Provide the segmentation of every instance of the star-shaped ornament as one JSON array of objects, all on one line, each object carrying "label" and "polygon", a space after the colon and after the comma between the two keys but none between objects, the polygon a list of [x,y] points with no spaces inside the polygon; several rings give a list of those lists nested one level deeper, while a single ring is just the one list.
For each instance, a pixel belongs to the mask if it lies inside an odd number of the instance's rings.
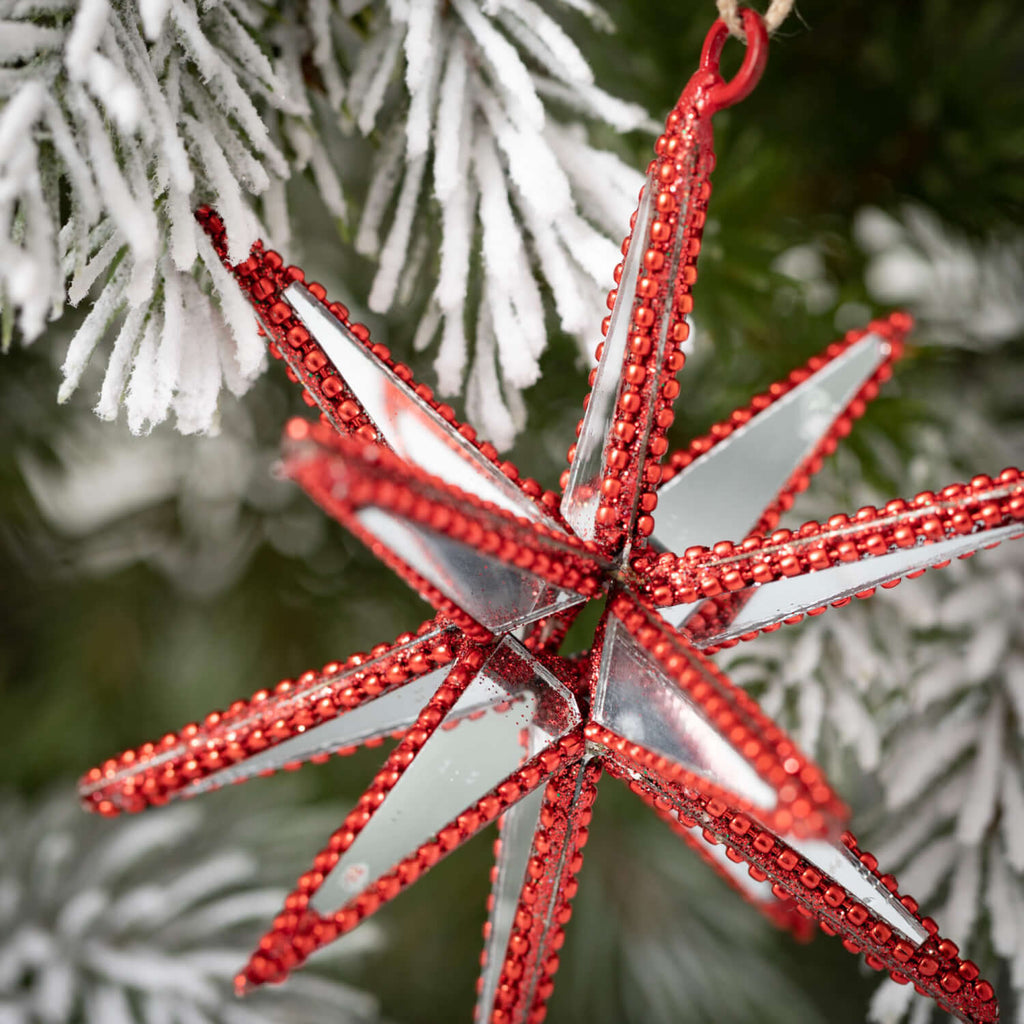
[{"label": "star-shaped ornament", "polygon": [[[501,822],[477,1008],[477,1020],[503,1024],[544,1020],[601,772],[622,779],[772,920],[804,933],[815,924],[900,982],[909,982],[965,1021],[996,1021],[994,989],[843,828],[848,812],[819,769],[707,656],[713,652],[1024,533],[1024,487],[1017,469],[789,530],[777,522],[890,374],[910,321],[899,313],[846,336],[680,452],[665,458],[713,163],[711,114],[748,93],[764,68],[767,40],[761,20],[747,11],[745,64],[730,83],[717,73],[727,28],[714,24],[696,72],[667,121],[626,243],[585,414],[560,497],[521,475],[442,404],[316,284],[261,245],[234,271],[272,345],[322,416],[317,424],[295,419],[287,427],[284,465],[291,478],[432,604],[438,615],[392,642],[290,680],[92,770],[81,783],[85,804],[103,814],[131,812],[395,737],[400,739],[369,787],[300,880],[238,979],[241,988],[282,979],[317,949],[356,926],[492,821]],[[558,652],[573,617],[594,598],[608,601],[589,652],[569,659]],[[227,250],[222,221],[208,208],[198,216],[224,258]]]}]

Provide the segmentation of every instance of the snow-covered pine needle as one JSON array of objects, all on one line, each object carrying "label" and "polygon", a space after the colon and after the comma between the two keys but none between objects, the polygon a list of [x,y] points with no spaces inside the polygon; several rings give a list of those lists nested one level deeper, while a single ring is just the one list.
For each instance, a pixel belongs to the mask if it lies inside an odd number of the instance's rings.
[{"label": "snow-covered pine needle", "polygon": [[[239,4],[201,6],[191,0],[153,0],[139,5],[104,0],[31,4],[0,0],[0,241],[0,302],[16,315],[21,339],[32,342],[65,306],[93,299],[94,304],[70,345],[58,398],[63,401],[77,388],[96,352],[112,342],[96,412],[111,419],[130,393],[132,429],[145,431],[177,407],[181,429],[207,431],[214,427],[222,364],[237,359],[236,389],[245,389],[265,364],[261,354],[253,355],[253,314],[239,302],[225,302],[226,287],[211,289],[207,261],[198,261],[193,210],[201,201],[215,200],[231,224],[232,256],[243,259],[258,231],[251,209],[252,197],[290,174],[289,165],[270,133],[254,96],[266,107],[271,96],[282,116],[308,118],[308,105],[273,68],[268,43],[247,27]],[[187,290],[197,336],[187,344],[168,336],[181,329],[181,311],[166,304]],[[187,358],[198,358],[197,366],[181,365]]]},{"label": "snow-covered pine needle", "polygon": [[[177,409],[179,429],[207,431],[216,426],[216,398],[222,384],[242,392],[264,365],[252,341],[252,315],[198,246],[192,210],[203,201],[214,202],[227,224],[230,260],[243,260],[259,230],[258,212],[281,246],[291,241],[284,183],[296,171],[308,171],[327,211],[339,220],[347,216],[342,163],[329,155],[345,132],[382,137],[359,220],[355,249],[380,264],[368,302],[379,313],[429,294],[417,347],[439,338],[436,367],[442,393],[458,392],[484,334],[492,335],[498,378],[486,389],[499,404],[483,427],[501,446],[511,443],[522,390],[536,380],[547,337],[538,277],[550,286],[559,323],[590,353],[596,340],[604,290],[618,257],[618,242],[641,179],[614,156],[589,147],[582,120],[602,120],[620,131],[652,128],[643,110],[601,92],[579,47],[552,15],[557,6],[578,9],[607,29],[607,16],[591,2],[455,0],[451,5],[378,0],[362,12],[357,32],[348,6],[327,1],[269,6],[248,1],[150,0],[136,5],[117,0],[56,1],[42,5],[0,0],[0,184],[0,301],[17,314],[21,337],[31,342],[64,307],[92,297],[97,304],[68,353],[61,401],[70,396],[99,352],[110,353],[97,410],[108,419],[130,398],[132,430],[146,430]],[[171,341],[183,314],[167,304],[187,292],[196,336]],[[507,273],[496,270],[502,245],[511,259]],[[432,266],[438,274],[422,289],[416,280]],[[480,271],[489,276],[489,288],[473,289]],[[548,107],[570,117],[563,125]],[[435,203],[441,216],[424,216]]]},{"label": "snow-covered pine needle", "polygon": [[[618,257],[619,239],[643,179],[614,156],[591,149],[580,122],[562,125],[548,108],[548,102],[626,131],[651,126],[643,110],[599,93],[583,55],[545,6],[526,0],[490,4],[461,0],[448,5],[410,5],[400,0],[387,0],[374,10],[384,23],[357,56],[348,96],[360,131],[386,130],[357,235],[357,249],[381,260],[369,305],[384,314],[400,300],[399,280],[412,271],[418,233],[432,229],[428,218],[416,218],[404,248],[411,202],[423,203],[429,186],[418,158],[428,151],[434,198],[440,209],[440,267],[417,345],[440,335],[435,367],[441,393],[457,393],[470,366],[466,400],[481,413],[478,425],[501,448],[514,438],[518,394],[536,380],[547,337],[537,277],[551,286],[560,327],[576,337],[588,357],[597,342],[604,293]],[[403,95],[386,102],[381,90],[382,75],[392,76],[397,61],[404,60]],[[380,243],[389,216],[396,244]],[[487,284],[476,293],[469,286],[481,271]]]},{"label": "snow-covered pine needle", "polygon": [[[7,795],[0,799],[0,1018],[25,1024],[159,1024],[169,1021],[204,1021],[225,1024],[281,1024],[300,1019],[362,1024],[379,1019],[372,998],[316,973],[297,975],[285,995],[261,991],[239,1006],[232,990],[232,976],[244,962],[263,922],[279,909],[290,874],[301,866],[284,862],[275,834],[314,836],[329,826],[320,813],[269,809],[247,822],[237,801],[216,813],[183,804],[141,817],[113,822],[85,815],[68,795],[74,787],[65,784],[61,796],[37,798],[29,805]],[[372,924],[332,954],[346,958],[372,947],[380,939]]]}]

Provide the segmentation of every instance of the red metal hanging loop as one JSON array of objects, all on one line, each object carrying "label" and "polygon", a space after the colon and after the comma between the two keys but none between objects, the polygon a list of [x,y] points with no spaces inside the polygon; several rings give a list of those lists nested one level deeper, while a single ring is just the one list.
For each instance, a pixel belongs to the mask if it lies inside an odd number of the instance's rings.
[{"label": "red metal hanging loop", "polygon": [[[757,84],[766,66],[768,53],[768,34],[761,16],[747,7],[740,10],[746,38],[746,52],[740,69],[729,82],[720,79],[708,92],[707,108],[712,112],[728,107],[745,98]],[[715,21],[707,36],[702,49],[700,67],[718,76],[720,55],[730,31],[725,22],[720,19]]]}]

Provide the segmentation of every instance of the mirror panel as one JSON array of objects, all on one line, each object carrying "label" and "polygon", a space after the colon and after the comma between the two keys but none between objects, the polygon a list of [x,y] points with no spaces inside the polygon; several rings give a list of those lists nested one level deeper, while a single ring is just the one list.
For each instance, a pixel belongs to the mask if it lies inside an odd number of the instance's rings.
[{"label": "mirror panel", "polygon": [[505,637],[437,727],[310,900],[312,908],[325,915],[332,913],[434,837],[438,831],[492,790],[523,763],[580,724],[580,713],[570,692],[514,638]]},{"label": "mirror panel", "polygon": [[582,603],[587,599],[574,591],[557,587],[528,571],[507,565],[443,534],[379,508],[370,506],[358,510],[355,514],[360,524],[411,568],[482,625],[495,634],[506,632],[553,613]]},{"label": "mirror panel", "polygon": [[528,864],[544,798],[544,787],[534,791],[504,815],[501,827],[501,850],[496,864],[497,876],[492,888],[493,904],[489,917],[490,928],[485,947],[485,961],[481,977],[482,983],[477,1004],[477,1019],[483,1021],[489,1020],[504,965],[508,942],[511,935]]},{"label": "mirror panel", "polygon": [[710,723],[703,712],[664,672],[654,659],[615,616],[609,616],[607,625],[592,713],[593,719],[626,739],[671,759],[692,773],[745,798],[758,807],[771,811],[777,804],[776,792],[735,748]]},{"label": "mirror panel", "polygon": [[385,364],[379,360],[321,303],[301,284],[293,283],[283,292],[283,297],[332,362],[373,421],[386,444],[407,461],[468,493],[510,512],[554,527],[554,521],[535,503],[425,402]]},{"label": "mirror panel", "polygon": [[592,541],[596,534],[596,517],[601,498],[600,486],[604,473],[606,447],[614,419],[619,394],[638,277],[644,246],[640,240],[646,239],[650,227],[653,187],[647,182],[631,236],[638,244],[631,244],[626,259],[602,354],[591,391],[567,485],[560,505],[563,516],[578,537]]},{"label": "mirror panel", "polygon": [[786,843],[837,882],[870,911],[916,946],[924,942],[930,933],[914,918],[891,892],[885,888],[877,878],[862,865],[845,845],[824,840],[800,840],[787,835]]},{"label": "mirror panel", "polygon": [[746,536],[804,460],[811,454],[832,425],[890,354],[890,343],[877,334],[868,334],[694,461],[659,490],[652,544],[661,549],[680,553],[692,546],[711,546],[722,540],[739,541]]},{"label": "mirror panel", "polygon": [[890,552],[886,554],[774,581],[735,592],[731,597],[734,605],[731,620],[707,628],[695,629],[687,626],[686,621],[700,605],[682,605],[661,609],[662,616],[669,622],[683,630],[697,647],[706,647],[765,627],[797,614],[809,611],[849,597],[910,573],[1020,535],[1023,527],[1017,524]]}]

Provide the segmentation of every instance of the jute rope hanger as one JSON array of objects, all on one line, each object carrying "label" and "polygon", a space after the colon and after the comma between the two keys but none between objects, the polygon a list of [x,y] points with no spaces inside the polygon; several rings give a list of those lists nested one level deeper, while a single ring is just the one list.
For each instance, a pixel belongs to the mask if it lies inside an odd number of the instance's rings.
[{"label": "jute rope hanger", "polygon": [[[718,14],[728,27],[733,36],[743,40],[745,36],[742,26],[742,20],[739,12],[741,5],[739,0],[717,0]],[[769,34],[774,33],[781,25],[789,15],[794,5],[794,0],[772,0],[762,16],[765,27]]]}]

